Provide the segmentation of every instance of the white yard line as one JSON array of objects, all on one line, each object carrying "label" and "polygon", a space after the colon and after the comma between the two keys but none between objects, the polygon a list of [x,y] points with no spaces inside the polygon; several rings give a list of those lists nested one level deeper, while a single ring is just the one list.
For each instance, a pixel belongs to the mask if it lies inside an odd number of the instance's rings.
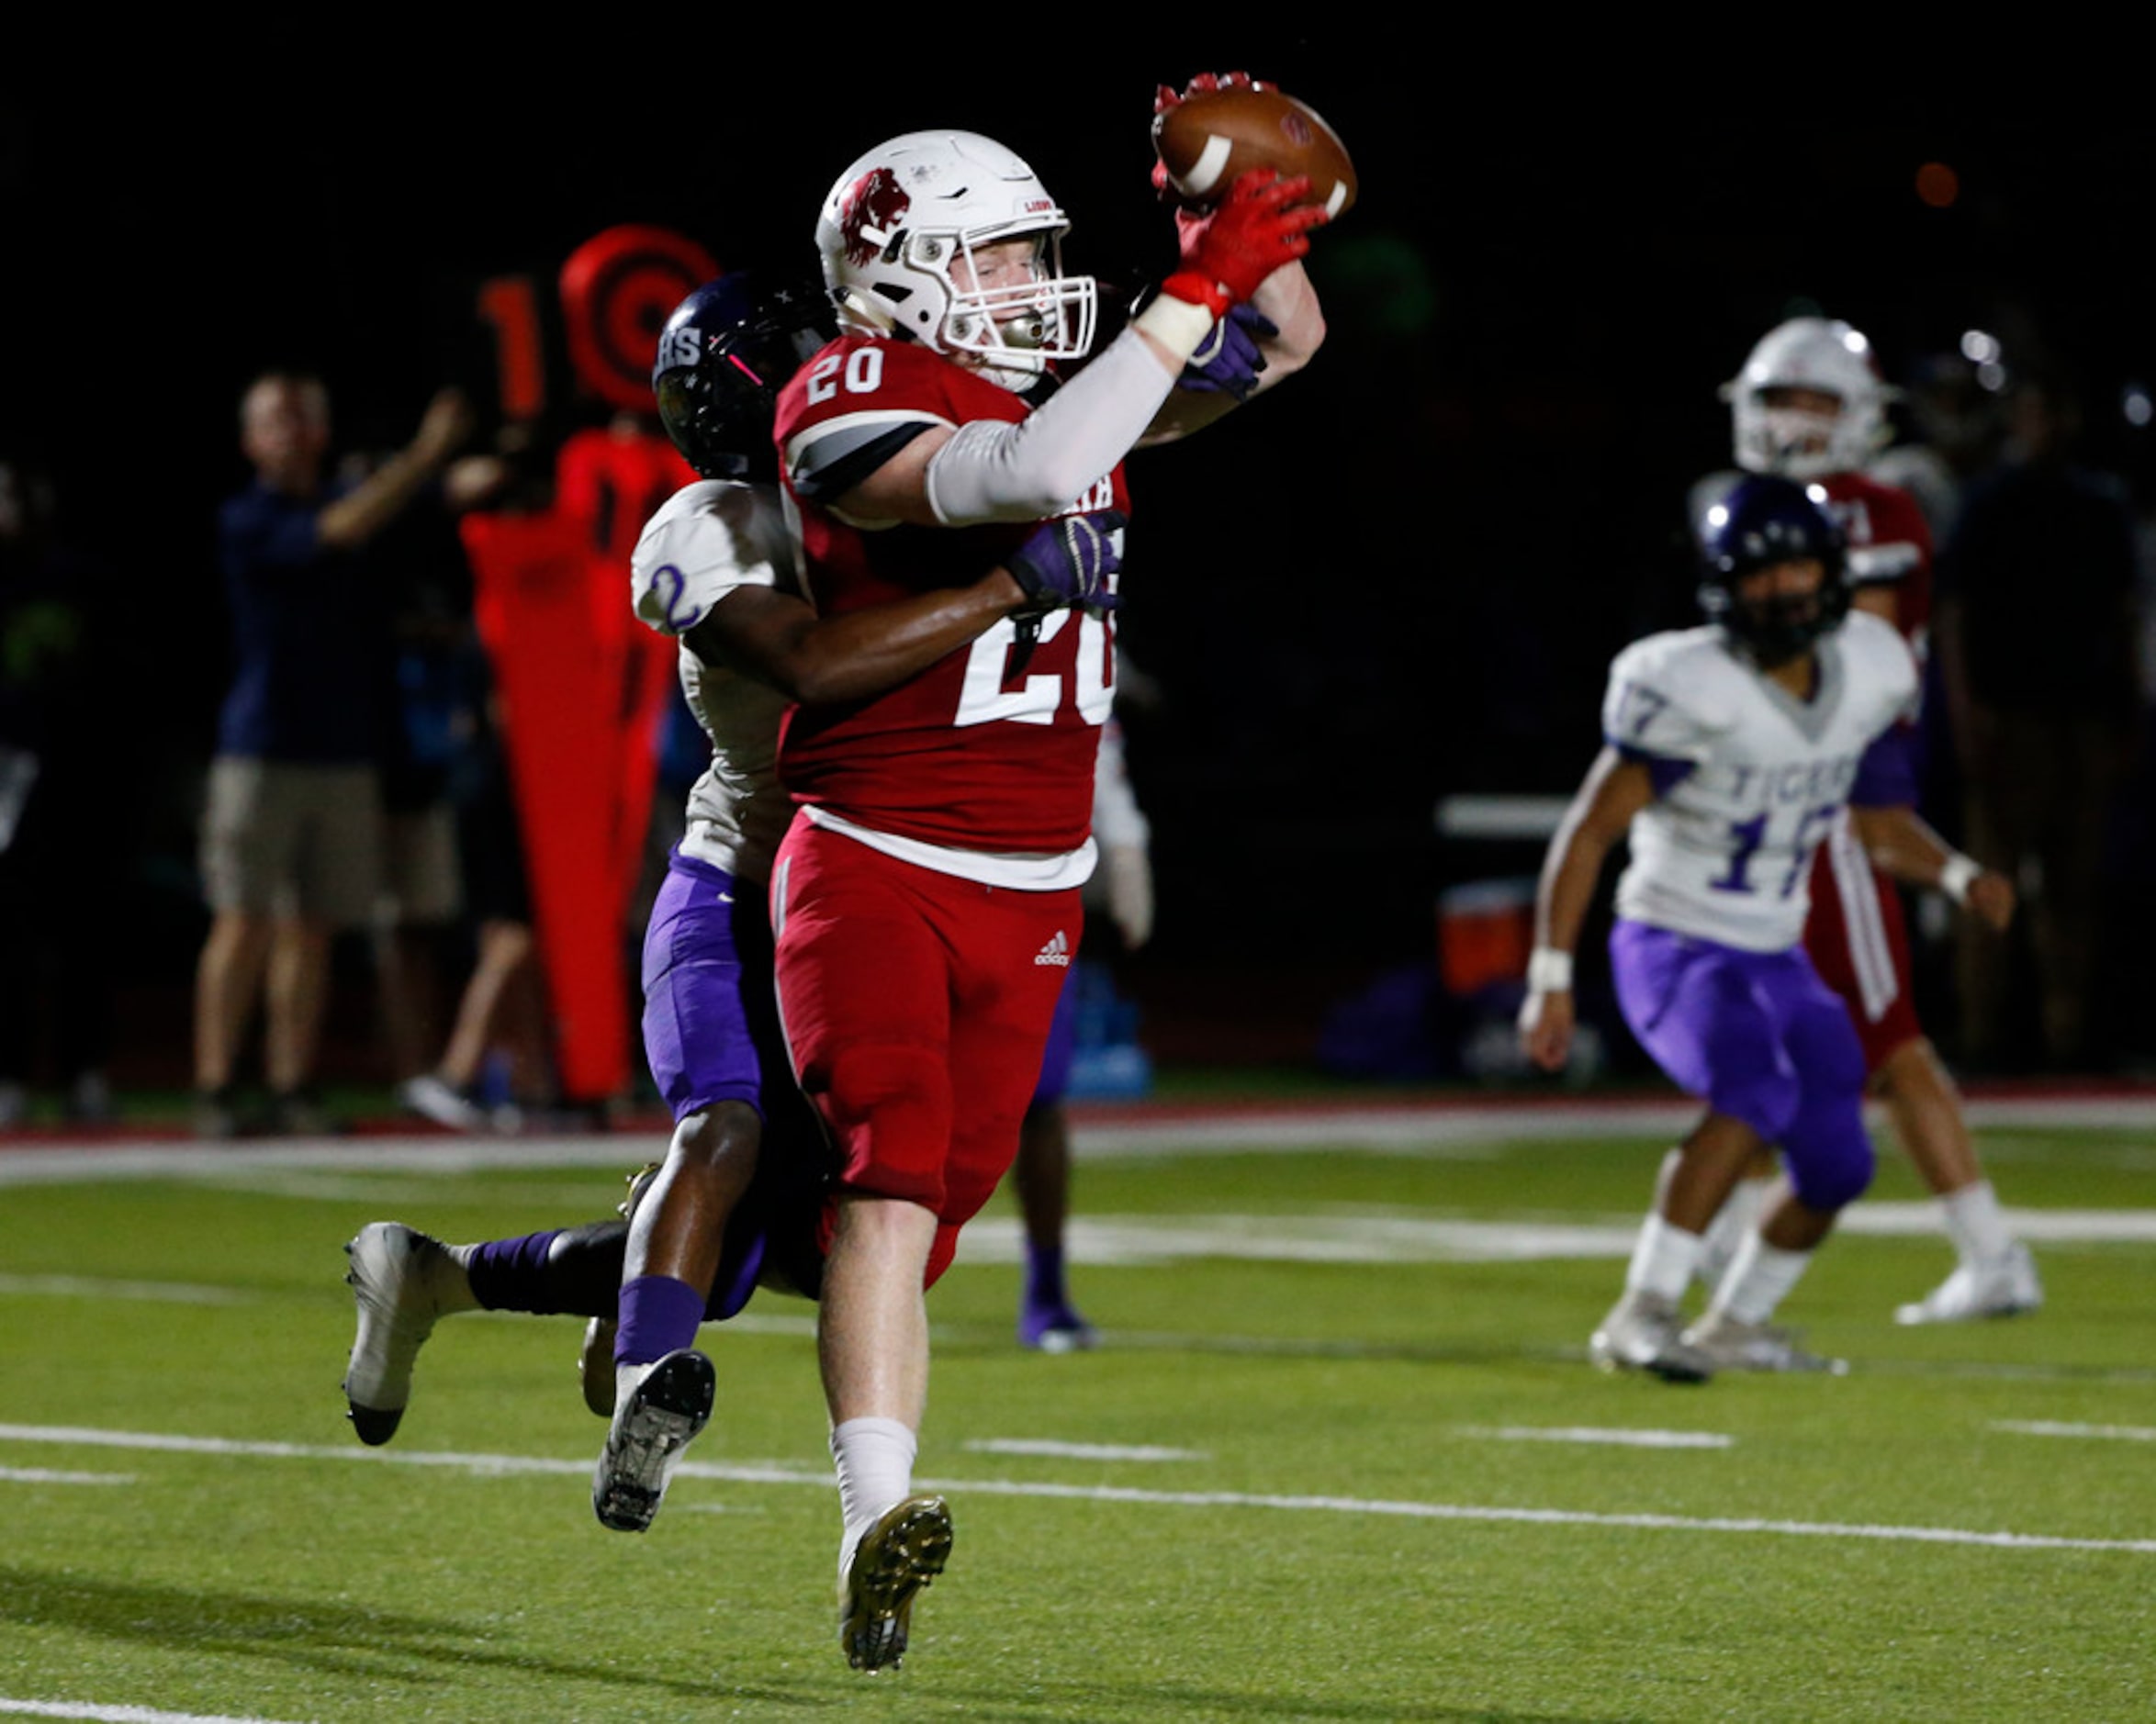
[{"label": "white yard line", "polygon": [[1669,1450],[1720,1450],[1734,1447],[1735,1439],[1721,1433],[1618,1428],[1503,1427],[1491,1428],[1462,1427],[1462,1435],[1499,1440],[1604,1445]]},{"label": "white yard line", "polygon": [[1045,1439],[992,1439],[967,1441],[961,1446],[969,1451],[992,1454],[1102,1461],[1124,1461],[1144,1462],[1201,1461],[1210,1457],[1204,1451],[1157,1446],[1097,1444]]},{"label": "white yard line", "polygon": [[[1368,1263],[1488,1262],[1626,1259],[1635,1245],[1638,1223],[1633,1217],[1600,1222],[1472,1219],[1408,1212],[1368,1214],[1307,1213],[1273,1215],[1079,1215],[1067,1223],[1066,1255],[1075,1264],[1136,1267],[1200,1258],[1303,1262]],[[2008,1224],[2023,1237],[2046,1243],[2156,1244],[2156,1208],[2135,1210],[2009,1210]],[[1854,1204],[1840,1220],[1840,1231],[1870,1237],[1935,1237],[1943,1233],[1938,1209],[1927,1202]],[[1015,1263],[1024,1260],[1023,1226],[1013,1217],[992,1215],[971,1222],[960,1239],[959,1260],[968,1264]]]},{"label": "white yard line", "polygon": [[1993,1421],[1991,1428],[2005,1432],[2043,1437],[2146,1442],[2156,1442],[2156,1427],[2128,1427],[2044,1421]]},{"label": "white yard line", "polygon": [[74,1276],[28,1276],[0,1274],[0,1295],[86,1297],[160,1303],[231,1304],[252,1303],[254,1295],[242,1290],[224,1286],[155,1282]]},{"label": "white yard line", "polygon": [[116,1706],[77,1702],[36,1701],[0,1696],[0,1714],[63,1719],[94,1720],[100,1724],[277,1724],[275,1720],[258,1718],[184,1713],[131,1706]]},{"label": "white yard line", "polygon": [[16,1483],[43,1484],[129,1484],[136,1482],[133,1474],[68,1472],[41,1469],[0,1468],[0,1483]]},{"label": "white yard line", "polygon": [[[1201,1259],[1363,1265],[1625,1259],[1634,1247],[1635,1219],[1556,1221],[1470,1218],[1398,1212],[1255,1215],[1083,1215],[1070,1219],[1065,1249],[1070,1262],[1091,1267],[1146,1267]],[[260,1295],[245,1288],[55,1275],[0,1275],[0,1297],[52,1296],[217,1304],[252,1304]],[[2156,1208],[2139,1210],[2009,1210],[2008,1223],[2020,1237],[2043,1244],[2156,1245]],[[1937,1237],[1942,1234],[1937,1206],[1920,1202],[1854,1205],[1842,1219],[1840,1231],[1874,1237]],[[1024,1233],[1016,1218],[994,1215],[975,1220],[961,1236],[957,1260],[971,1267],[1023,1262]],[[736,1319],[737,1330],[774,1326],[788,1331],[811,1332],[814,1319],[804,1315]]]},{"label": "white yard line", "polygon": [[[1073,1127],[1074,1148],[1083,1159],[1342,1147],[1441,1158],[1495,1154],[1508,1142],[1588,1136],[1666,1138],[1695,1124],[1699,1108],[1679,1098],[1649,1097],[1492,1103],[1467,1101],[1192,1107],[1129,1120],[1079,1117]],[[374,1175],[387,1171],[461,1174],[495,1168],[630,1168],[664,1141],[659,1134],[594,1134],[492,1139],[430,1134],[218,1144],[70,1141],[64,1144],[6,1148],[0,1156],[0,1185],[152,1178],[195,1179],[272,1169]],[[2156,1133],[2156,1090],[2146,1093],[1971,1099],[1966,1112],[1975,1128],[2108,1128]]]},{"label": "white yard line", "polygon": [[[2156,1538],[2104,1539],[1957,1528],[1522,1508],[1324,1495],[1278,1495],[1237,1492],[1180,1492],[1043,1482],[950,1478],[916,1480],[920,1489],[966,1494],[1161,1506],[1376,1516],[1425,1520],[1816,1538],[2038,1550],[2070,1550],[2156,1556]],[[338,1461],[462,1469],[480,1475],[553,1474],[589,1476],[590,1460],[398,1450],[263,1442],[71,1427],[0,1425],[0,1441],[66,1444],[253,1458]],[[802,1485],[829,1491],[834,1487],[828,1472],[773,1463],[739,1466],[683,1461],[674,1476],[747,1484]]]}]

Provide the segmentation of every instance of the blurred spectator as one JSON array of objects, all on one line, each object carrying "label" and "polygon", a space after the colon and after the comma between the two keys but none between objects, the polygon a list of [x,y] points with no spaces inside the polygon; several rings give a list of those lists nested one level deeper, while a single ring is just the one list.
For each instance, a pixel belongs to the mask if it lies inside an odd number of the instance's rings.
[{"label": "blurred spectator", "polygon": [[1913,494],[1924,511],[1934,543],[1945,543],[1956,528],[1965,487],[1992,465],[1998,456],[1999,427],[1998,399],[1975,365],[1958,353],[1942,353],[1925,358],[1913,370],[1902,397],[1912,436],[1887,448],[1866,466],[1870,477]]},{"label": "blurred spectator", "polygon": [[[463,970],[467,924],[460,839],[460,793],[468,789],[473,749],[490,745],[484,715],[489,682],[472,617],[472,576],[449,513],[491,499],[509,477],[507,465],[492,456],[465,456],[449,468],[440,498],[424,498],[392,524],[370,549],[381,574],[376,589],[387,607],[380,668],[386,701],[382,757],[383,879],[373,939],[385,1040],[399,1100],[408,1110],[464,1129],[492,1123],[455,1091],[474,1081],[479,1062],[447,1084],[435,1059],[450,1037],[453,1051],[443,1065],[461,1072],[444,1006],[449,977]],[[481,928],[481,970],[488,939]]]},{"label": "blurred spectator", "polygon": [[[1978,859],[2008,874],[2023,895],[2036,976],[2042,1058],[2054,1069],[2083,1069],[2096,1052],[2089,1006],[2095,965],[2099,881],[2105,826],[2131,758],[2140,703],[2134,655],[2136,569],[2132,521],[2122,487],[2069,459],[2080,420],[2073,397],[2057,378],[2031,375],[2016,386],[2007,404],[2008,445],[2004,464],[1969,488],[1956,532],[1943,553],[1936,633],[1948,712],[1964,781],[1964,845]],[[2015,1020],[2006,942],[1967,937],[1959,950],[1967,1059],[1993,1070],[2012,1065]]]},{"label": "blurred spectator", "polygon": [[[1017,1337],[1026,1348],[1057,1354],[1095,1346],[1096,1333],[1076,1309],[1066,1288],[1065,1238],[1069,1212],[1072,1155],[1066,1100],[1077,1051],[1083,964],[1071,965],[1049,1036],[1037,1091],[1021,1122],[1012,1182],[1019,1202],[1025,1236],[1026,1265]],[[1129,782],[1119,726],[1112,717],[1104,728],[1095,771],[1093,827],[1101,859],[1084,891],[1089,930],[1096,926],[1091,912],[1105,909],[1125,950],[1136,951],[1151,937],[1155,895],[1150,856],[1151,828]]]},{"label": "blurred spectator", "polygon": [[0,1130],[25,1120],[40,1053],[39,1028],[49,1027],[51,1068],[71,1118],[96,1121],[108,1116],[112,1104],[105,1071],[110,1039],[109,966],[103,930],[108,925],[113,851],[107,831],[111,761],[106,742],[102,687],[94,677],[94,606],[110,588],[109,573],[61,537],[53,491],[43,475],[21,464],[0,460]]},{"label": "blurred spectator", "polygon": [[232,624],[236,675],[221,712],[204,828],[201,868],[213,921],[197,966],[196,1006],[197,1128],[207,1136],[230,1136],[239,1129],[232,1088],[241,1041],[259,993],[265,1008],[264,1072],[271,1092],[274,1129],[319,1130],[324,1122],[312,1089],[333,933],[371,921],[380,883],[382,703],[379,599],[362,552],[440,476],[471,431],[472,413],[460,394],[445,390],[433,399],[411,444],[356,484],[324,483],[331,422],[326,388],[314,377],[274,372],[258,378],[241,398],[241,443],[256,477],[220,511],[218,544]]},{"label": "blurred spectator", "polygon": [[553,1101],[546,1004],[538,965],[518,817],[494,715],[485,658],[475,639],[458,659],[464,674],[446,791],[454,817],[464,914],[474,929],[475,957],[439,1060],[399,1084],[398,1098],[403,1109],[458,1131],[514,1130],[522,1124],[523,1108]]}]

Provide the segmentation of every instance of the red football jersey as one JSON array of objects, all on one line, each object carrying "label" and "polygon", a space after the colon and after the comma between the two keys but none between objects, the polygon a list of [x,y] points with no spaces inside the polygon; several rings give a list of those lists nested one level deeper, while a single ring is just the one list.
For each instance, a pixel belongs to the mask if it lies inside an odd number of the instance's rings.
[{"label": "red football jersey", "polygon": [[[1847,1004],[1864,1050],[1868,1070],[1874,1070],[1903,1044],[1924,1033],[1915,1010],[1911,957],[1896,886],[1865,858],[1843,823],[1816,854],[1810,878],[1811,910],[1805,926],[1804,946],[1825,981]],[[1921,663],[1926,652],[1932,588],[1931,536],[1922,510],[1911,494],[1852,471],[1823,479],[1830,510],[1847,537],[1850,582],[1857,588],[1891,586],[1895,597],[1894,620]],[[1913,721],[1903,719],[1900,728],[1913,732]]]},{"label": "red football jersey", "polygon": [[1895,622],[1922,658],[1926,644],[1932,595],[1932,544],[1928,524],[1912,495],[1853,471],[1830,476],[1820,482],[1827,496],[1829,511],[1845,532],[1848,549],[1849,579],[1855,588],[1891,585],[1896,595]]},{"label": "red football jersey", "polygon": [[[907,683],[862,703],[789,711],[781,737],[778,770],[793,799],[887,834],[968,849],[1050,856],[1079,849],[1089,834],[1097,741],[1114,697],[1114,631],[1105,617],[1062,609],[1024,628],[1006,619]],[[775,424],[782,473],[798,517],[804,586],[821,613],[837,615],[933,588],[971,585],[1035,531],[1028,522],[966,527],[854,526],[816,500],[817,491],[842,493],[873,469],[881,439],[918,422],[956,427],[979,419],[1019,422],[1030,410],[1021,397],[919,345],[849,334],[823,348],[780,393]],[[1129,508],[1120,464],[1062,513]]]}]

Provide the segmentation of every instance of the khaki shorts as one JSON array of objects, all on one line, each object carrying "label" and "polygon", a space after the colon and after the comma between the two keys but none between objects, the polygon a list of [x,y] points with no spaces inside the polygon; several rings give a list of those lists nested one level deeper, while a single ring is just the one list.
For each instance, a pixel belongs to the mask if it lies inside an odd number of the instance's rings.
[{"label": "khaki shorts", "polygon": [[383,890],[376,918],[383,926],[429,926],[455,922],[462,908],[461,876],[455,817],[448,804],[441,803],[421,809],[385,816]]},{"label": "khaki shorts", "polygon": [[377,772],[372,766],[311,766],[221,756],[211,763],[200,860],[206,895],[212,911],[299,916],[340,927],[363,926],[372,919],[381,879],[382,815]]}]

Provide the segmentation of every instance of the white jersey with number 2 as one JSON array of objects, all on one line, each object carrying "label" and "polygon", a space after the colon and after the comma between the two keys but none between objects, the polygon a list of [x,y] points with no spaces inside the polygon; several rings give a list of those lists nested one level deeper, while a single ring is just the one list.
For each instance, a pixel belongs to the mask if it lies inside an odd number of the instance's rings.
[{"label": "white jersey with number 2", "polygon": [[[699,624],[724,598],[742,586],[762,586],[799,594],[792,537],[774,487],[702,480],[677,492],[647,523],[632,557],[632,600],[638,618],[659,633],[681,636]],[[774,688],[739,671],[705,662],[684,643],[679,649],[679,676],[691,710],[713,744],[712,763],[690,792],[682,852],[748,880],[766,881],[792,812],[775,773],[778,738],[786,699]]]}]

